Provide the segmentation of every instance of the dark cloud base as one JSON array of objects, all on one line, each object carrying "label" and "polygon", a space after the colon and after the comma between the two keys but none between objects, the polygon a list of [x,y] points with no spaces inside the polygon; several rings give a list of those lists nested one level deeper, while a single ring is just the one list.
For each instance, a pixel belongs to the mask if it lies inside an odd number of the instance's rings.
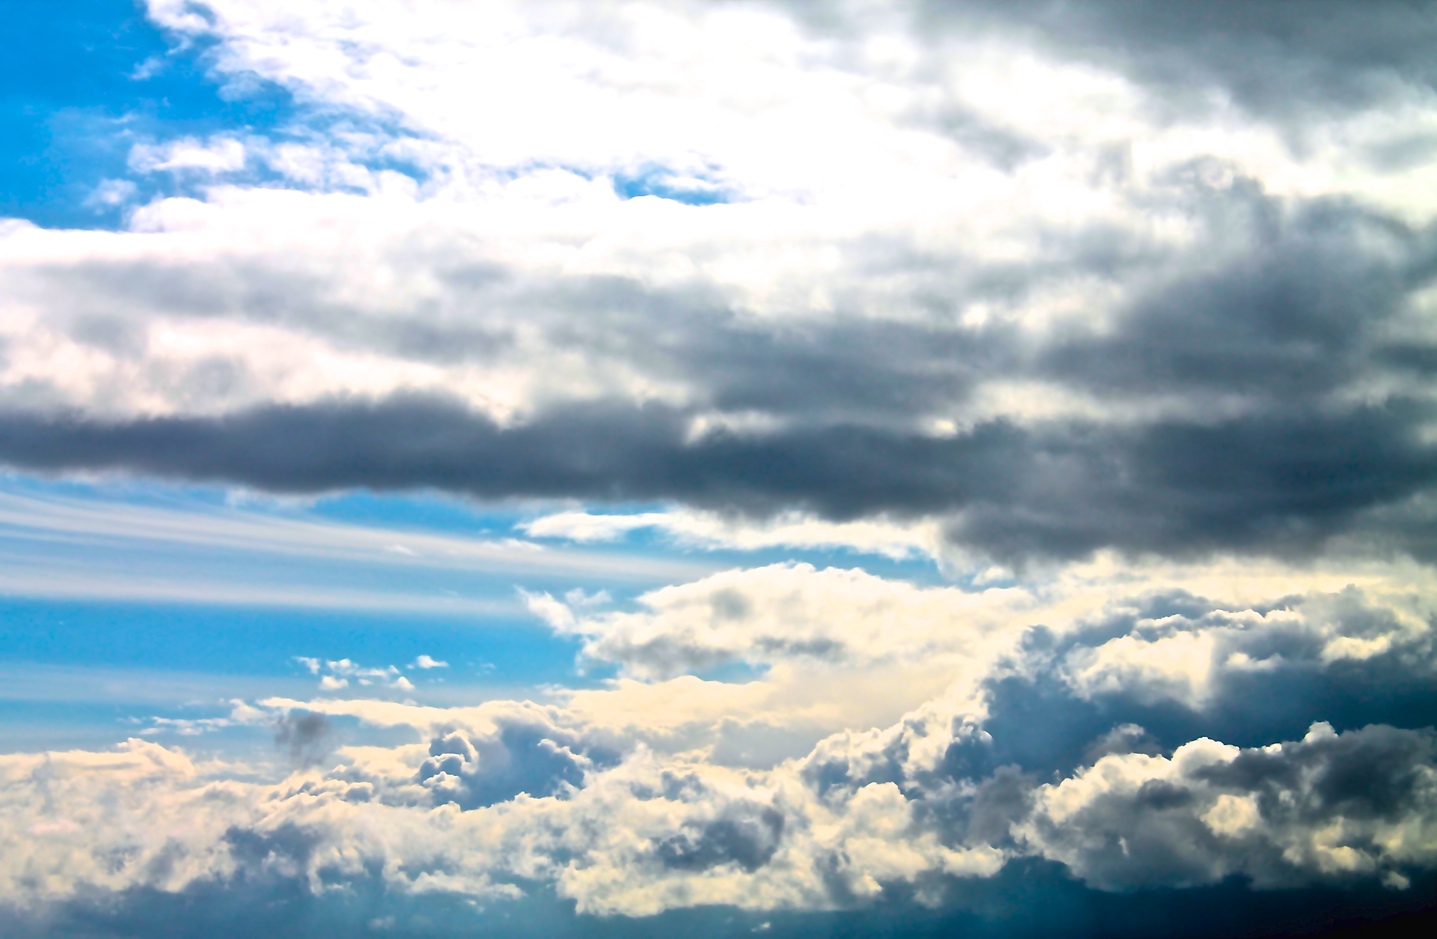
[{"label": "dark cloud base", "polygon": [[[1361,659],[1322,663],[1320,645],[1306,647],[1291,637],[1270,639],[1271,649],[1287,656],[1283,668],[1257,672],[1221,671],[1208,700],[1197,708],[1163,696],[1152,701],[1133,689],[1109,690],[1083,699],[1060,673],[1063,656],[1077,648],[1098,646],[1108,639],[1134,634],[1138,621],[1186,614],[1196,619],[1220,609],[1222,604],[1181,592],[1153,594],[1132,606],[1060,638],[1043,625],[1030,628],[1023,639],[1023,653],[1034,666],[984,682],[990,713],[983,727],[992,735],[993,751],[986,758],[990,767],[1012,763],[1032,772],[1068,775],[1097,758],[1101,739],[1124,724],[1142,727],[1145,752],[1170,752],[1184,743],[1204,736],[1240,747],[1260,747],[1276,740],[1297,740],[1316,721],[1326,721],[1340,732],[1377,724],[1413,729],[1437,727],[1437,685],[1432,678],[1433,650],[1427,641]],[[1342,626],[1345,635],[1362,635],[1362,619],[1380,616],[1351,589],[1340,596],[1347,604]]]},{"label": "dark cloud base", "polygon": [[[1424,494],[1437,482],[1437,450],[1417,438],[1426,407],[1401,401],[1334,414],[1311,411],[1206,424],[1166,423],[1137,428],[1074,422],[1027,427],[998,420],[946,439],[861,426],[799,428],[756,436],[721,432],[689,440],[690,414],[664,407],[572,406],[507,429],[449,399],[399,395],[376,402],[337,401],[306,406],[270,406],[219,418],[171,417],[118,422],[12,413],[0,415],[0,463],[36,472],[119,471],[183,480],[239,484],[277,492],[317,492],[350,488],[389,490],[431,488],[488,499],[575,498],[604,501],[669,500],[752,515],[799,507],[838,520],[885,512],[897,515],[955,514],[952,536],[1004,558],[1079,556],[1103,547],[1182,554],[1218,549],[1302,552],[1319,547],[1325,538],[1359,530],[1364,514]],[[1409,521],[1396,546],[1432,557],[1434,533]]]},{"label": "dark cloud base", "polygon": [[1132,939],[1159,934],[1180,937],[1347,937],[1428,933],[1437,922],[1437,874],[1418,876],[1408,890],[1398,892],[1372,887],[1343,889],[1255,891],[1236,879],[1213,887],[1111,894],[1084,888],[1054,863],[1031,860],[1011,863],[991,881],[950,882],[955,902],[942,908],[923,907],[900,889],[869,909],[834,913],[749,913],[727,908],[702,908],[668,912],[645,918],[576,916],[570,903],[538,889],[522,900],[498,902],[479,908],[454,895],[404,895],[385,893],[377,877],[315,896],[299,881],[271,878],[196,885],[180,893],[136,889],[117,896],[82,899],[32,912],[0,908],[0,931],[13,939],[139,939],[159,934],[176,939],[322,939],[356,937],[424,939],[469,935],[506,939],[544,935],[562,939],[657,939],[680,935],[813,939],[932,939],[960,935],[983,939],[1026,939],[1059,935],[1076,939]]}]

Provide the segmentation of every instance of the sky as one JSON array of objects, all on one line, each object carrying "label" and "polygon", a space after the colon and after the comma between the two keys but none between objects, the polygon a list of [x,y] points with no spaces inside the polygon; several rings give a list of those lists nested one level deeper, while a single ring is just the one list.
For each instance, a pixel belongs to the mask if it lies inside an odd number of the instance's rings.
[{"label": "sky", "polygon": [[1051,937],[1335,936],[1433,921],[1437,882],[1437,39],[1437,4],[847,0],[307,0],[0,0],[6,52],[0,59],[0,933],[21,938],[183,937]]}]

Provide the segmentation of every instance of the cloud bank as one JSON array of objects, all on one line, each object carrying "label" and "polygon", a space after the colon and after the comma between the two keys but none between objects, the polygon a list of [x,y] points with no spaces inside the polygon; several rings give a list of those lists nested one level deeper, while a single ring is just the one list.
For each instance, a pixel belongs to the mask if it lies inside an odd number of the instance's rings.
[{"label": "cloud bank", "polygon": [[[622,679],[545,704],[498,701],[463,709],[357,699],[267,700],[244,706],[246,720],[272,713],[276,744],[298,768],[275,782],[251,777],[235,764],[198,762],[180,750],[134,739],[110,753],[78,751],[4,756],[4,893],[20,911],[68,908],[101,890],[174,892],[280,882],[317,896],[363,883],[399,897],[460,894],[503,906],[544,885],[585,915],[641,917],[719,905],[755,912],[859,910],[899,891],[926,908],[966,908],[974,885],[993,881],[1012,865],[1053,863],[1092,892],[1214,887],[1239,879],[1260,891],[1372,884],[1401,897],[1437,865],[1437,748],[1430,605],[1412,608],[1411,583],[1372,584],[1243,608],[1184,593],[1141,593],[1115,602],[1055,584],[1045,594],[1005,587],[975,593],[886,581],[861,571],[785,566],[731,572],[653,593],[632,613],[611,613],[535,596],[530,603],[556,627],[593,637],[586,654],[614,659],[647,682]],[[889,725],[862,731],[862,715],[816,711],[811,684],[842,688],[846,675],[896,658],[928,663],[951,683]],[[737,722],[790,734],[789,754],[756,761],[727,741]],[[327,746],[334,720],[412,732],[412,744]],[[684,676],[729,655],[768,669],[742,684]],[[1289,689],[1289,709],[1233,727],[1233,715],[1264,707],[1271,687]],[[314,663],[328,673],[369,674],[348,662]],[[1206,729],[1257,738],[1236,744],[1195,732]],[[1303,722],[1318,707],[1338,722]],[[1070,752],[1043,739],[1058,731]],[[652,706],[666,692],[674,706]]]},{"label": "cloud bank", "polygon": [[[482,497],[663,501],[765,517],[793,509],[840,521],[878,513],[942,518],[949,540],[1010,560],[1099,549],[1309,551],[1345,535],[1430,553],[1430,524],[1407,510],[1432,498],[1430,289],[1437,249],[1422,199],[1427,161],[1373,156],[1435,141],[1427,66],[1403,51],[1432,28],[1418,6],[1361,19],[1340,3],[1323,15],[1262,3],[1238,15],[1207,4],[1183,14],[1032,3],[1003,14],[965,5],[837,5],[800,12],[756,4],[622,5],[610,9],[426,6],[412,18],[321,3],[293,16],[237,0],[200,7],[154,2],[149,14],[179,39],[212,42],[211,67],[239,95],[250,81],[286,87],[310,122],[251,136],[143,144],[131,160],[136,173],[192,174],[196,189],[135,207],[126,232],[80,234],[8,224],[0,264],[7,300],[1,460],[30,471],[118,470],[292,492],[430,487]],[[1402,37],[1379,56],[1355,36]],[[459,105],[444,88],[487,88]],[[1413,519],[1406,527],[1371,521],[1386,511]]]}]

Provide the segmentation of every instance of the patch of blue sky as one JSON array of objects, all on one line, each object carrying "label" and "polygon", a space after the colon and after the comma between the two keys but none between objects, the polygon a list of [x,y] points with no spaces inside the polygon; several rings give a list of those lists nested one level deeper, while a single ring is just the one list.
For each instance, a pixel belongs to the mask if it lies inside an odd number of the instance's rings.
[{"label": "patch of blue sky", "polygon": [[[581,557],[552,570],[530,567],[530,552],[519,551],[511,567],[503,550],[430,566],[424,558],[383,550],[391,532],[358,526],[320,526],[315,541],[303,506],[268,502],[235,510],[217,489],[167,489],[153,484],[61,482],[9,475],[0,486],[0,550],[5,584],[0,585],[0,665],[31,672],[35,666],[103,669],[116,689],[145,687],[122,679],[137,669],[229,676],[210,683],[212,696],[244,697],[254,676],[300,678],[296,656],[351,660],[365,667],[403,666],[426,654],[450,664],[415,681],[420,697],[430,685],[528,687],[599,680],[576,673],[577,642],[556,636],[524,607],[516,587],[557,592],[612,583],[621,566],[607,563],[600,574],[585,576],[589,561]],[[392,523],[405,520],[404,499],[381,514]],[[312,691],[318,680],[306,673],[302,683]],[[358,558],[347,552],[363,539]],[[668,578],[650,576],[655,586]]]},{"label": "patch of blue sky", "polygon": [[[124,224],[124,201],[144,201],[167,183],[162,177],[131,174],[127,165],[133,144],[149,140],[207,136],[222,132],[263,133],[291,122],[296,106],[291,94],[277,84],[252,82],[239,95],[208,70],[209,47],[201,41],[178,45],[151,23],[133,0],[71,0],[66,3],[5,3],[6,55],[0,58],[0,216],[24,218],[45,227],[115,228]],[[136,188],[128,200],[106,201],[95,196],[102,182],[125,178]]]},{"label": "patch of blue sky", "polygon": [[310,688],[318,683],[296,660],[300,655],[324,660],[348,659],[364,667],[407,666],[424,654],[449,664],[447,669],[425,671],[421,677],[451,685],[502,684],[529,687],[575,679],[576,641],[553,633],[531,617],[518,614],[481,623],[454,617],[402,615],[373,611],[339,611],[190,604],[70,600],[0,597],[0,663],[113,669],[121,672],[146,669],[234,676],[302,676]]},{"label": "patch of blue sky", "polygon": [[701,176],[684,176],[662,167],[649,167],[636,174],[617,174],[612,178],[615,191],[621,198],[628,199],[650,196],[696,206],[723,204],[730,201],[730,195],[719,183]]},{"label": "patch of blue sky", "polygon": [[[429,170],[384,144],[413,134],[389,116],[335,111],[300,102],[283,86],[248,75],[241,85],[211,70],[212,40],[188,38],[179,43],[146,19],[143,9],[131,0],[71,0],[65,4],[9,3],[3,11],[7,35],[25,40],[7,43],[6,55],[0,58],[0,217],[19,217],[48,228],[121,229],[133,208],[161,196],[195,196],[216,179],[253,185],[297,185],[257,159],[223,173],[188,170],[142,172],[130,164],[135,146],[222,137],[243,142],[260,138],[269,143],[362,140],[345,153],[345,159],[368,170],[397,172],[423,184]],[[358,188],[331,180],[316,184],[320,188],[342,191]]]},{"label": "patch of blue sky", "polygon": [[[380,613],[208,606],[200,604],[59,601],[0,597],[0,750],[21,751],[46,738],[41,726],[55,727],[74,746],[106,745],[147,730],[158,739],[189,738],[180,722],[226,717],[234,700],[255,701],[274,696],[303,700],[332,696],[406,700],[439,706],[472,705],[489,698],[542,698],[546,686],[597,687],[613,670],[580,670],[577,640],[556,635],[527,617],[477,623],[449,617],[397,616]],[[328,694],[298,656],[328,661],[346,659],[363,669],[397,668],[414,687],[352,686]],[[446,667],[425,669],[412,667],[421,654],[446,663]]]},{"label": "patch of blue sky", "polygon": [[[275,725],[264,717],[248,722],[233,721],[234,702],[216,699],[179,701],[172,692],[181,687],[170,675],[129,675],[131,685],[142,679],[153,691],[143,700],[94,699],[81,694],[63,701],[29,697],[14,692],[0,688],[0,753],[74,749],[107,749],[134,736],[183,749],[196,757],[235,757],[257,770],[254,777],[274,776],[273,769],[291,769],[296,757],[276,737]],[[322,743],[328,750],[340,745],[357,744],[391,747],[415,741],[415,730],[404,726],[376,727],[343,715],[329,718],[329,732]],[[299,701],[309,697],[302,688],[250,683],[246,687],[251,701],[271,695]],[[102,687],[114,688],[125,684],[125,678],[105,674],[97,680]],[[42,670],[38,677],[52,681],[58,674]],[[474,705],[478,700],[471,694],[462,704]],[[272,767],[264,767],[267,754]],[[0,675],[10,677],[0,665]]]},{"label": "patch of blue sky", "polygon": [[[294,676],[301,670],[294,658],[349,659],[367,667],[402,666],[425,654],[449,663],[451,668],[427,673],[416,694],[424,695],[426,685],[533,687],[546,684],[592,684],[604,675],[576,672],[577,641],[557,636],[526,609],[516,588],[561,594],[578,586],[592,591],[621,583],[643,590],[676,579],[668,566],[645,575],[643,564],[616,557],[574,556],[551,568],[535,567],[534,552],[499,549],[455,561],[423,558],[436,544],[419,545],[415,555],[383,550],[395,532],[375,524],[402,525],[412,534],[440,517],[459,535],[505,531],[468,507],[431,496],[390,498],[361,494],[351,497],[361,510],[318,516],[302,505],[264,500],[235,510],[220,490],[171,488],[143,483],[50,481],[11,475],[0,484],[0,552],[5,570],[0,590],[0,665],[83,666],[128,673],[141,668],[231,676]],[[216,680],[213,692],[222,697],[244,696],[246,683]],[[451,543],[461,549],[471,542],[456,536]],[[332,523],[348,513],[352,518],[343,526]]]},{"label": "patch of blue sky", "polygon": [[[364,490],[355,490],[321,497],[308,502],[307,511],[315,517],[343,523],[382,527],[419,527],[432,531],[483,537],[512,536],[515,524],[534,515],[532,509],[520,506],[489,506],[431,491],[381,493]],[[225,495],[231,502],[233,495]]]},{"label": "patch of blue sky", "polygon": [[106,749],[127,738],[140,735],[140,730],[152,725],[133,708],[111,702],[99,702],[36,700],[9,688],[12,673],[0,664],[0,675],[6,687],[0,689],[0,753],[13,753],[76,749]]}]

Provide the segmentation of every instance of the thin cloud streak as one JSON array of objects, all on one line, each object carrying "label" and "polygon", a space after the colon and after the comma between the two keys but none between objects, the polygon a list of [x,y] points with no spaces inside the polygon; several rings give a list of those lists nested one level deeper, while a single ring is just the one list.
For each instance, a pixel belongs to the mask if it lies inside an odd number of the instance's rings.
[{"label": "thin cloud streak", "polygon": [[351,589],[328,589],[312,586],[282,586],[242,581],[200,580],[177,571],[168,576],[149,577],[126,573],[97,571],[92,565],[73,565],[69,573],[56,569],[62,566],[53,561],[33,565],[10,554],[0,575],[0,595],[31,598],[105,600],[277,608],[344,610],[363,612],[398,612],[429,615],[488,618],[517,614],[522,608],[518,603],[457,596],[428,595],[398,591],[388,592]]},{"label": "thin cloud streak", "polygon": [[712,565],[667,558],[606,554],[550,547],[516,539],[482,540],[415,531],[282,518],[232,510],[199,509],[188,511],[57,497],[43,498],[0,492],[0,529],[8,539],[56,540],[97,547],[115,547],[117,542],[142,541],[174,546],[197,546],[260,554],[276,554],[317,560],[355,562],[372,565],[475,571],[500,574],[565,575],[582,578],[647,581],[690,577],[713,569]]}]

